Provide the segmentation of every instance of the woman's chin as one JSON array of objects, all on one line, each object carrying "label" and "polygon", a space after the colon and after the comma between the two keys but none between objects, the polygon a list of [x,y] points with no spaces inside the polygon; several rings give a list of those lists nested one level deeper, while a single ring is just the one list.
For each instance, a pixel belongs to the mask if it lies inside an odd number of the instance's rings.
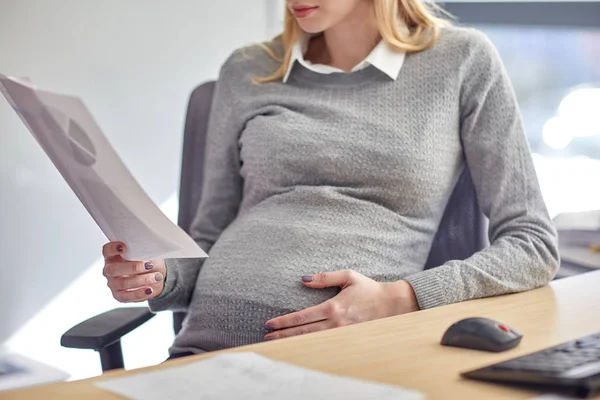
[{"label": "woman's chin", "polygon": [[313,35],[313,34],[317,34],[322,33],[325,29],[322,24],[317,23],[309,21],[307,21],[299,20],[299,25],[303,32]]}]

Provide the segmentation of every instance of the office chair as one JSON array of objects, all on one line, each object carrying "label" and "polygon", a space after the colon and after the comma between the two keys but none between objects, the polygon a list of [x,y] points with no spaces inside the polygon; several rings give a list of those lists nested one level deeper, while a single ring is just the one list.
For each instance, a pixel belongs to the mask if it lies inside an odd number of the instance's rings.
[{"label": "office chair", "polygon": [[[427,269],[439,266],[450,260],[464,260],[488,245],[487,232],[487,218],[481,213],[468,167],[464,167],[447,205],[431,249],[426,265]],[[180,183],[178,224],[184,231],[188,232],[201,197],[204,166],[203,158],[205,146],[205,139],[215,86],[215,82],[208,82],[196,88],[190,96],[185,125]],[[96,350],[100,356],[103,371],[124,368],[121,344],[121,338],[154,316],[147,308],[132,307],[116,309],[82,322],[65,333],[61,339],[61,346],[72,348]],[[177,335],[185,317],[185,313],[173,313],[173,329]]]}]

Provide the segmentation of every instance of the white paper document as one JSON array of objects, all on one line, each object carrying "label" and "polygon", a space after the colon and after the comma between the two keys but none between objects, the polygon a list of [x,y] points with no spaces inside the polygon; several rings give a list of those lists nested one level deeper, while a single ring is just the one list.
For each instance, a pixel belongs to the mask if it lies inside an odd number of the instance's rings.
[{"label": "white paper document", "polygon": [[29,359],[16,354],[4,355],[0,355],[0,391],[13,390],[37,385],[46,384],[63,381],[70,377],[66,373],[46,365]]},{"label": "white paper document", "polygon": [[254,353],[231,353],[217,356],[181,367],[169,368],[154,372],[136,374],[128,377],[102,381],[95,384],[101,388],[131,399],[150,400],[179,399],[215,400],[232,399],[256,400],[273,399],[300,400],[329,400],[333,399],[356,400],[415,400],[425,398],[420,393],[398,387],[356,380],[327,374],[271,360]]},{"label": "white paper document", "polygon": [[110,241],[123,241],[128,247],[125,257],[132,260],[144,260],[174,258],[204,258],[206,254],[191,237],[166,217],[143,190],[118,156],[81,100],[75,97],[39,90],[27,79],[10,78],[0,74],[0,90],[4,96],[43,149],[92,217]]}]

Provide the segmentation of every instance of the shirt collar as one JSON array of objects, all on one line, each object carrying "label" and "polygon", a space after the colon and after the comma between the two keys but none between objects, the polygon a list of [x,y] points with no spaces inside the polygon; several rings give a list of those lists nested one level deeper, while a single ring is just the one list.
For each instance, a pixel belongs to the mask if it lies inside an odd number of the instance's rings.
[{"label": "shirt collar", "polygon": [[[371,65],[384,73],[393,80],[397,79],[404,63],[406,53],[398,51],[382,40],[363,61],[354,67],[352,71],[356,71]],[[285,84],[288,80],[294,65],[297,62],[307,68],[320,73],[326,74],[343,71],[334,67],[318,64],[313,64],[304,58],[311,36],[308,34],[303,34],[301,38],[293,45],[291,57],[289,66],[283,79]]]}]

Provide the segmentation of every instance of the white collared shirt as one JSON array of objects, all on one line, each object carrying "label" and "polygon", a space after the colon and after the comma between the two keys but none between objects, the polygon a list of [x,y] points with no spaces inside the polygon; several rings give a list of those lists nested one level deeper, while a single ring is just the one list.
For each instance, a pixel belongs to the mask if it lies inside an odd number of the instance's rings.
[{"label": "white collared shirt", "polygon": [[[405,52],[399,52],[382,40],[372,51],[367,58],[353,68],[352,72],[363,69],[370,65],[376,68],[394,80],[398,77],[405,59]],[[338,68],[322,64],[314,64],[304,58],[307,49],[310,36],[306,34],[293,46],[290,64],[283,79],[284,84],[288,80],[295,62],[299,63],[308,69],[321,74],[326,74],[346,72]]]}]

